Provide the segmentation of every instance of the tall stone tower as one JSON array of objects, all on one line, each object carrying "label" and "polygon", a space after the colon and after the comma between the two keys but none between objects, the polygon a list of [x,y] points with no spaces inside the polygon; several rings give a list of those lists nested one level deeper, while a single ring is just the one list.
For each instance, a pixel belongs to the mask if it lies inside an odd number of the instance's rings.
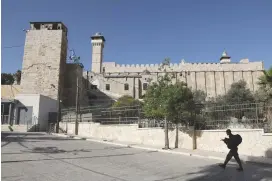
[{"label": "tall stone tower", "polygon": [[102,71],[103,52],[103,51],[105,39],[103,35],[100,34],[102,33],[96,33],[95,35],[91,37],[92,47],[92,72],[97,73],[101,73]]},{"label": "tall stone tower", "polygon": [[61,95],[61,89],[63,86],[65,68],[67,52],[67,29],[63,23],[59,22],[30,22],[30,30],[26,30],[26,36],[22,69],[22,74],[21,83],[22,93],[27,94],[40,94],[49,97],[53,99],[58,99],[58,95]]}]

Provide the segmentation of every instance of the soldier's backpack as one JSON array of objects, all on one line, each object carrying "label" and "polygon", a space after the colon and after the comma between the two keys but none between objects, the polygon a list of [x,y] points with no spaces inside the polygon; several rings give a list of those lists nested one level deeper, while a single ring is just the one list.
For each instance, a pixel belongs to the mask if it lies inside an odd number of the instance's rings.
[{"label": "soldier's backpack", "polygon": [[236,135],[235,136],[235,145],[237,146],[241,144],[242,142],[242,137],[238,134]]}]

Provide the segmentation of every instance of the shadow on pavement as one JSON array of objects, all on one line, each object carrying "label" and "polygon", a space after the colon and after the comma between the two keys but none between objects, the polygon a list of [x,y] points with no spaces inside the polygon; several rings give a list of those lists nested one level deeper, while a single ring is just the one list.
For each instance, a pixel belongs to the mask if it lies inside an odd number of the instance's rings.
[{"label": "shadow on pavement", "polygon": [[78,140],[70,138],[65,138],[53,136],[48,135],[44,133],[23,133],[5,132],[1,132],[1,142],[6,142],[3,144],[1,144],[1,147],[4,147],[8,145],[9,143],[14,142],[40,142],[48,140],[54,140],[69,141],[73,140],[74,141],[81,141],[79,140]]},{"label": "shadow on pavement", "polygon": [[[142,151],[140,152],[124,154],[120,154],[104,155],[93,156],[71,157],[65,157],[57,158],[53,157],[42,159],[34,159],[20,160],[2,161],[1,160],[2,165],[3,163],[28,162],[42,161],[53,160],[66,160],[83,159],[100,158],[115,157],[130,156],[145,153],[153,153],[158,151]],[[89,151],[81,150],[76,150],[70,151],[60,150],[56,147],[35,147],[28,152],[32,153],[49,154],[56,153],[68,153],[75,152],[73,153],[82,152],[87,152]],[[18,143],[22,146],[26,148],[29,148],[27,147],[21,143]],[[45,155],[48,156],[50,155]]]},{"label": "shadow on pavement", "polygon": [[[128,147],[107,147],[99,149],[83,149],[65,150],[60,150],[56,147],[35,147],[34,149],[30,150],[22,150],[19,152],[3,152],[0,154],[5,155],[10,155],[27,154],[33,154],[38,153],[36,154],[43,153],[51,154],[66,153],[72,153],[76,155],[76,154],[81,153],[85,153],[94,151],[105,150],[112,150],[125,149]],[[19,143],[21,146],[23,145]]]},{"label": "shadow on pavement", "polygon": [[[22,142],[27,139],[33,139],[33,137],[27,138],[26,136],[30,135],[25,133],[22,137],[18,137],[19,134],[16,134],[16,137],[7,137],[3,139],[16,142],[22,147],[27,149],[31,153],[38,153],[48,157],[49,158],[41,159],[36,159],[5,161],[0,162],[3,164],[13,163],[17,163],[21,162],[23,163],[27,162],[42,161],[46,160],[57,161],[63,162],[63,163],[71,165],[80,169],[84,170],[104,176],[111,178],[114,180],[127,181],[129,181],[118,177],[117,177],[101,172],[100,172],[83,167],[79,165],[68,162],[68,160],[75,159],[97,158],[120,156],[132,155],[139,154],[141,153],[125,154],[107,155],[95,156],[85,157],[87,156],[81,157],[56,158],[50,155],[59,153],[80,152],[90,152],[93,150],[83,150],[85,149],[77,150],[67,151],[59,149],[56,147],[36,147],[32,148],[32,149],[23,144]],[[41,140],[75,140],[73,139],[65,138],[61,138],[50,136],[44,136],[42,137],[34,137],[34,139]],[[122,149],[122,147],[108,147],[108,149]],[[9,136],[13,135],[15,134],[11,134]],[[148,153],[150,152],[145,152]]]},{"label": "shadow on pavement", "polygon": [[[58,149],[58,147],[36,147],[30,148],[23,144],[23,142],[28,142],[27,138],[28,139],[47,140],[71,140],[68,138],[61,138],[52,136],[48,137],[49,136],[37,137],[25,137],[29,135],[24,133],[22,137],[18,137],[17,133],[15,137],[5,137],[4,140],[9,142],[6,143],[15,142],[19,144],[21,146],[26,149],[26,150],[18,152],[8,153],[3,153],[2,151],[2,155],[17,154],[21,154],[34,153],[43,154],[51,158],[41,159],[35,159],[19,160],[3,161],[0,163],[4,163],[25,162],[31,162],[49,160],[68,160],[77,159],[96,158],[111,157],[128,156],[145,153],[149,153],[158,152],[156,151],[143,151],[135,153],[121,154],[104,155],[92,156],[87,157],[87,156],[66,157],[56,158],[49,155],[62,153],[62,154],[69,153],[73,153],[73,155],[76,155],[81,152],[91,152],[97,150],[109,150],[126,149],[130,149],[126,147],[107,147],[99,149],[80,149],[68,150]],[[70,139],[74,141],[76,140],[74,139]],[[10,134],[10,136],[13,135],[14,134]]]},{"label": "shadow on pavement", "polygon": [[186,180],[189,181],[231,181],[229,180],[236,181],[260,181],[262,180],[267,181],[272,179],[272,168],[268,166],[266,167],[257,167],[253,165],[244,165],[244,170],[243,172],[239,172],[236,170],[237,166],[238,165],[232,164],[228,165],[225,170],[221,168],[217,165],[212,165],[207,167],[203,167],[199,172],[193,173],[188,173],[188,175],[196,175],[196,177]]}]

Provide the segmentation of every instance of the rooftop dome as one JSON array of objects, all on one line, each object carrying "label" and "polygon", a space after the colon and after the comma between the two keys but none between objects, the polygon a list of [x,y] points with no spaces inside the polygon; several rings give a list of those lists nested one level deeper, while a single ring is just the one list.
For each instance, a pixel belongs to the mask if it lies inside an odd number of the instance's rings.
[{"label": "rooftop dome", "polygon": [[224,50],[223,54],[222,52],[222,57],[227,57],[228,56],[226,50]]}]

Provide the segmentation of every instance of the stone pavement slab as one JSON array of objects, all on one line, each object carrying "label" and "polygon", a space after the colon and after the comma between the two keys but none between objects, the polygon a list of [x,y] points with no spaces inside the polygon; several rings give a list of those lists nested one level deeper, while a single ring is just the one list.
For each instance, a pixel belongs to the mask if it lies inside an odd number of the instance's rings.
[{"label": "stone pavement slab", "polygon": [[224,171],[217,166],[218,160],[173,154],[167,154],[152,150],[139,149],[126,146],[121,146],[103,142],[86,141],[81,138],[70,138],[66,135],[59,136],[22,133],[16,134],[2,135],[2,150],[1,155],[2,159],[1,163],[2,181],[13,181],[17,180],[24,181],[87,181],[93,180],[98,181],[164,181],[168,180],[177,181],[265,181],[272,180],[272,167],[254,164],[244,164],[244,172],[236,172],[237,164],[230,163]]}]

